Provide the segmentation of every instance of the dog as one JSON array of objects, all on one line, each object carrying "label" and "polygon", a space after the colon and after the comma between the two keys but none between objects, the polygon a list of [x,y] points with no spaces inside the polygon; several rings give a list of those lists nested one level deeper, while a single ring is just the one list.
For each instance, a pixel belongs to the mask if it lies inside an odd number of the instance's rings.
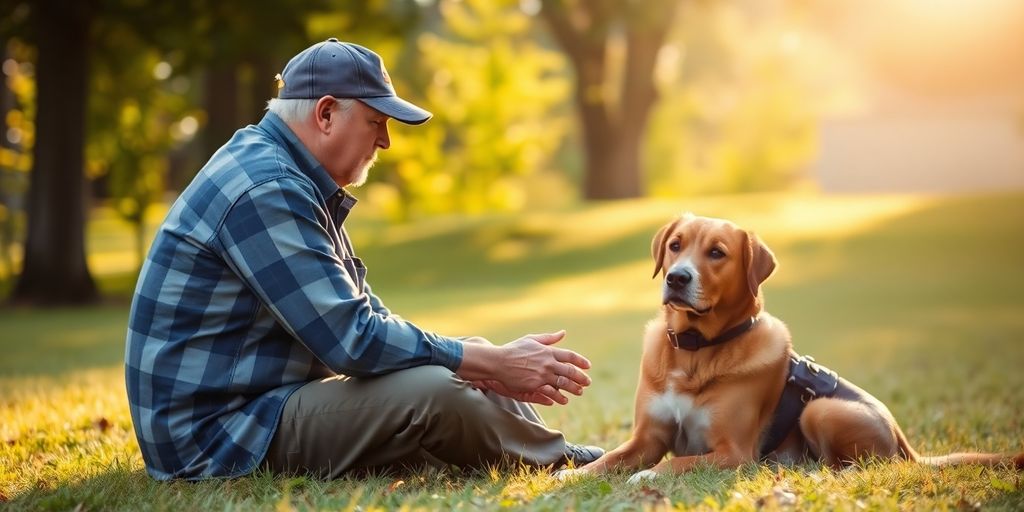
[{"label": "dog", "polygon": [[[1024,469],[1024,454],[959,453],[935,457],[920,456],[910,445],[888,408],[879,400],[812,360],[794,353],[786,324],[764,311],[761,284],[773,273],[777,264],[774,254],[756,235],[728,221],[685,214],[662,227],[653,238],[651,250],[655,264],[654,277],[663,276],[661,313],[646,326],[640,374],[635,400],[634,430],[629,440],[583,468],[560,471],[558,478],[607,472],[614,469],[639,470],[628,481],[635,484],[662,474],[680,474],[702,464],[728,469],[759,460],[790,463],[816,459],[839,469],[866,458],[901,459],[939,466],[963,464],[1010,465]],[[661,461],[670,450],[674,457]]]}]

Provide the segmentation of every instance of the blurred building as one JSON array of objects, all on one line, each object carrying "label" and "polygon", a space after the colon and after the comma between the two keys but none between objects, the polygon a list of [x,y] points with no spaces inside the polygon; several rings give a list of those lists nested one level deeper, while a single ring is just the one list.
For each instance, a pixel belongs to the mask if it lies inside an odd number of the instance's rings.
[{"label": "blurred building", "polygon": [[1024,7],[1024,2],[1001,1],[920,3],[914,0],[903,0],[885,4],[884,11],[864,13],[861,8],[825,14],[842,18],[826,20],[860,72],[855,107],[824,111],[819,127],[819,153],[813,169],[822,190],[834,192],[959,192],[1024,188]]},{"label": "blurred building", "polygon": [[881,87],[870,96],[872,103],[869,110],[859,114],[829,115],[820,123],[819,152],[815,170],[820,187],[828,192],[951,192],[1007,189],[1024,189],[1024,118],[1021,114],[1019,100],[1009,95],[966,95],[938,100],[918,97],[894,87]]}]

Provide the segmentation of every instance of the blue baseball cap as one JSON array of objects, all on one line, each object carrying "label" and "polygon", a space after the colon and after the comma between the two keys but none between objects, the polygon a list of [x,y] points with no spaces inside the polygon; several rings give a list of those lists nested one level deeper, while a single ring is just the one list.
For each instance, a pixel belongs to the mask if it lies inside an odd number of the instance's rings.
[{"label": "blue baseball cap", "polygon": [[384,114],[404,123],[415,125],[423,123],[432,117],[431,113],[397,96],[380,56],[368,49],[359,45],[330,38],[304,50],[292,58],[278,76],[278,99],[318,99],[324,96],[356,99]]}]

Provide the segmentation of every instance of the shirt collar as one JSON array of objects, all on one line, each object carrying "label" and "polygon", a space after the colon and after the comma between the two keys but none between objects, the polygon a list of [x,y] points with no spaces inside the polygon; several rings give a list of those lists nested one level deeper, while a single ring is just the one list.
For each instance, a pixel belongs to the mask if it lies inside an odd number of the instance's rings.
[{"label": "shirt collar", "polygon": [[258,125],[262,129],[285,148],[297,165],[299,171],[309,177],[325,199],[331,199],[337,195],[342,198],[342,205],[348,209],[355,205],[356,198],[340,187],[282,119],[273,112],[267,112]]}]

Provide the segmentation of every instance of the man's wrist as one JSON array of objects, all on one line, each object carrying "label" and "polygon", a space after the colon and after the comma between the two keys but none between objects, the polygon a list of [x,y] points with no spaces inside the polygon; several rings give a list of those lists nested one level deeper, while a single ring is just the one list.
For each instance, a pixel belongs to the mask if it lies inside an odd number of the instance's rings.
[{"label": "man's wrist", "polygon": [[497,370],[502,364],[503,353],[501,348],[490,344],[472,343],[463,342],[463,348],[462,361],[455,374],[468,381],[495,379]]}]

